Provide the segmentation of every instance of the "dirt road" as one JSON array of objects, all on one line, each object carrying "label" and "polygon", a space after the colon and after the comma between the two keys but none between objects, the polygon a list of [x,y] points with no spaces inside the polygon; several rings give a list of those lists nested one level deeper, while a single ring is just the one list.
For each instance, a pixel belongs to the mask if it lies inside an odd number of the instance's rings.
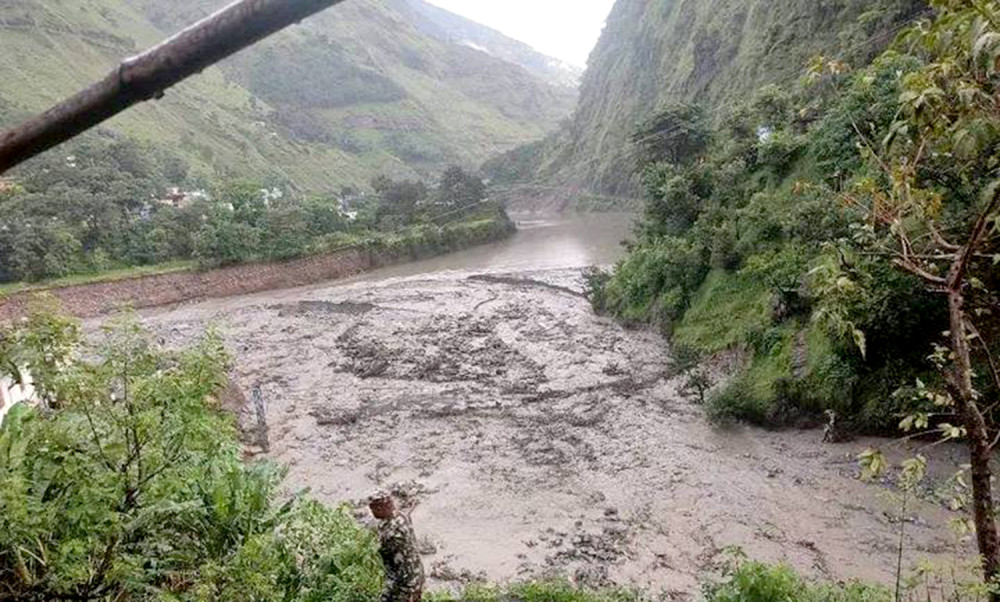
[{"label": "dirt road", "polygon": [[[854,456],[870,442],[823,445],[820,431],[769,432],[745,427],[716,428],[706,423],[700,408],[681,396],[670,369],[666,342],[657,334],[628,330],[593,314],[582,295],[579,269],[549,269],[538,271],[454,271],[279,292],[144,313],[144,318],[170,343],[188,342],[212,322],[220,326],[238,361],[238,380],[245,391],[258,387],[266,402],[271,458],[290,466],[289,488],[310,487],[317,496],[330,503],[359,500],[377,484],[407,483],[416,504],[413,518],[424,543],[427,564],[437,586],[480,576],[499,581],[556,571],[593,582],[633,583],[675,593],[676,599],[689,599],[726,546],[739,545],[760,559],[785,561],[808,574],[841,580],[855,578],[892,581],[899,523],[882,487],[858,482]],[[907,515],[906,564],[927,556],[945,559],[957,548],[946,523],[952,516],[939,506],[925,501]],[[961,456],[957,450],[943,450],[934,463],[934,473],[945,476]]]}]

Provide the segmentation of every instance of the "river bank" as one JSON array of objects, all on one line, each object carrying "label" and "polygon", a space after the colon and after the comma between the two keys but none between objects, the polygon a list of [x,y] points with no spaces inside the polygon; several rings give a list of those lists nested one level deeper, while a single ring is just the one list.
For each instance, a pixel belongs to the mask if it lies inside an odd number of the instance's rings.
[{"label": "river bank", "polygon": [[[835,580],[862,579],[890,584],[894,576],[900,518],[886,487],[859,482],[855,456],[869,445],[881,445],[897,457],[906,451],[875,439],[825,445],[819,431],[768,431],[740,426],[719,428],[706,421],[702,408],[680,394],[666,341],[655,332],[629,329],[593,313],[582,295],[581,266],[612,263],[627,221],[608,229],[607,217],[595,223],[526,223],[514,238],[449,256],[389,268],[340,282],[145,311],[142,320],[171,346],[189,343],[210,325],[219,327],[236,360],[234,378],[244,391],[259,390],[266,406],[270,458],[289,467],[288,491],[306,487],[327,503],[354,502],[363,515],[362,499],[374,486],[400,483],[412,494],[413,516],[435,587],[448,587],[477,577],[500,581],[559,573],[590,583],[636,585],[670,593],[672,599],[695,599],[701,578],[714,567],[725,547],[736,544],[758,559],[786,562],[809,576]],[[905,567],[925,558],[944,563],[972,552],[967,543],[956,543],[947,525],[954,515],[930,499],[909,506],[904,551]],[[961,449],[941,446],[930,461],[931,483],[941,484],[961,461]]]},{"label": "river bank", "polygon": [[125,308],[139,309],[288,288],[341,279],[383,267],[428,258],[498,241],[515,233],[515,225],[503,216],[441,226],[418,227],[401,235],[374,237],[347,248],[281,262],[252,263],[202,271],[195,270],[193,265],[180,269],[66,286],[34,287],[0,296],[0,322],[9,321],[26,314],[33,299],[43,293],[56,298],[64,313],[83,318],[95,317]]}]

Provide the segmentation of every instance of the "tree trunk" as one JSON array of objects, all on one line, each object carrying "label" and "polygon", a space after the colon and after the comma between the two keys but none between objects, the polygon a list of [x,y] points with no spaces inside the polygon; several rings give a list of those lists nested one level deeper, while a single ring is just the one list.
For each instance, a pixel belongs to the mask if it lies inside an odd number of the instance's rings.
[{"label": "tree trunk", "polygon": [[[948,294],[952,347],[955,357],[953,381],[957,404],[965,424],[970,452],[973,510],[978,546],[982,561],[985,582],[1000,584],[1000,546],[994,509],[991,478],[991,445],[985,420],[978,407],[973,387],[970,351],[966,334],[964,306],[964,297],[962,291],[953,289]],[[1000,602],[1000,594],[991,594],[990,602]]]}]

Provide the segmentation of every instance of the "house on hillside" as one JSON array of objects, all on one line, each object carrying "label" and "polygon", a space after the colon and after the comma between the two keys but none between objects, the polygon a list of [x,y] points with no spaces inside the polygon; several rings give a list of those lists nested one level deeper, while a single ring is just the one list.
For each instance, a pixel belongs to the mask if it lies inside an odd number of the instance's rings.
[{"label": "house on hillside", "polygon": [[0,425],[2,425],[4,419],[8,412],[16,405],[20,403],[37,403],[38,400],[31,376],[27,371],[22,371],[22,381],[20,383],[9,377],[0,378]]},{"label": "house on hillside", "polygon": [[158,200],[158,204],[183,209],[198,201],[208,200],[210,195],[204,190],[184,191],[177,187],[172,187],[163,198]]},{"label": "house on hillside", "polygon": [[17,184],[12,179],[0,177],[0,194],[1,194],[15,190],[17,188]]}]

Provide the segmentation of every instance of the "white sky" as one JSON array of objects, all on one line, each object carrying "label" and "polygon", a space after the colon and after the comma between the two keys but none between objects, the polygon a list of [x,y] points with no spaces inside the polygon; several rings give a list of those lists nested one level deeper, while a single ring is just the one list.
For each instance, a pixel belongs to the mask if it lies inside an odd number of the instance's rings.
[{"label": "white sky", "polygon": [[524,42],[543,53],[582,67],[586,65],[587,57],[597,41],[605,21],[611,10],[615,0],[427,0],[436,5],[498,30],[510,37]]}]

